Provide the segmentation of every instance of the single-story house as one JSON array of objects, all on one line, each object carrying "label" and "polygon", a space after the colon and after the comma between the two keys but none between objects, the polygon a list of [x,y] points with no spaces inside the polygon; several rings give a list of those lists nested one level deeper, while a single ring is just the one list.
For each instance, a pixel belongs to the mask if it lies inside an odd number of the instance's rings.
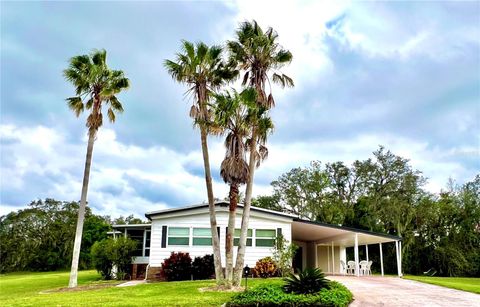
[{"label": "single-story house", "polygon": [[[299,248],[293,262],[294,268],[319,267],[327,274],[345,274],[346,247],[354,247],[356,275],[359,276],[359,246],[365,246],[368,262],[368,245],[380,244],[381,271],[383,276],[383,267],[382,244],[389,243],[395,243],[398,275],[402,276],[401,259],[401,237],[367,231],[363,230],[300,219],[293,215],[251,206],[251,210],[245,258],[245,264],[253,268],[259,259],[267,256],[271,256],[275,239],[280,233],[287,241],[295,243]],[[147,270],[147,278],[153,278],[160,270],[162,262],[173,252],[188,252],[192,258],[196,256],[202,256],[213,253],[210,226],[208,204],[202,204],[149,212],[144,215],[152,222],[148,224],[122,225],[114,225],[112,234],[116,236],[123,235],[139,241],[139,248],[136,252],[133,264],[133,277],[142,278]],[[216,206],[217,230],[219,235],[222,254],[222,263],[225,263],[224,254],[226,233],[228,222],[228,201],[217,201]],[[236,225],[240,228],[243,206],[239,205],[237,210]],[[234,244],[237,245],[240,232],[238,228],[235,231]]]}]

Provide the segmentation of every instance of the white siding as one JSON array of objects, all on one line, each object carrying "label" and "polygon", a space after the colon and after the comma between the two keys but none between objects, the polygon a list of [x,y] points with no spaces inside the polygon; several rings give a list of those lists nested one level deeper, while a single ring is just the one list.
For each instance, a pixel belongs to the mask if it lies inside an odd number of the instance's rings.
[{"label": "white siding", "polygon": [[[175,227],[189,227],[210,228],[210,220],[207,208],[184,211],[177,214],[164,215],[158,217],[152,217],[151,239],[150,264],[153,267],[160,266],[166,257],[167,259],[172,251],[179,252],[189,252],[192,259],[197,256],[202,256],[213,253],[212,246],[168,246],[168,241],[166,248],[161,248],[162,232],[162,226]],[[249,226],[252,229],[273,229],[282,228],[282,234],[286,240],[291,241],[291,219],[264,213],[251,211]],[[220,245],[222,256],[222,265],[225,266],[225,246],[226,228],[228,224],[228,213],[227,208],[217,208],[217,224],[220,228]],[[272,252],[272,247],[257,247],[253,246],[246,249],[245,264],[251,267],[255,266],[256,261],[267,256],[271,256]],[[236,228],[240,228],[242,210],[237,210]],[[235,260],[237,247],[234,248],[234,254]]]}]

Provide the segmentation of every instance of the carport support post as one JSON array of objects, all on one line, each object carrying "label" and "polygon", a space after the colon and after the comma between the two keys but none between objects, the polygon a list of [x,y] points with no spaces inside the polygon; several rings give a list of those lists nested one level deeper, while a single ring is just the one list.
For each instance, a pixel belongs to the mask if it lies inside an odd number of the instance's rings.
[{"label": "carport support post", "polygon": [[359,272],[359,257],[358,240],[358,233],[355,233],[354,253],[355,263],[355,273],[357,277],[360,275]]},{"label": "carport support post", "polygon": [[396,256],[397,264],[397,268],[398,276],[400,277],[402,276],[401,271],[401,263],[399,247],[399,241],[395,241]]},{"label": "carport support post", "polygon": [[335,268],[334,253],[334,244],[333,240],[331,244],[332,246],[332,274],[335,274]]},{"label": "carport support post", "polygon": [[402,241],[399,241],[399,251],[400,267],[400,276],[403,276],[402,267]]},{"label": "carport support post", "polygon": [[383,243],[379,243],[380,255],[381,272],[381,274],[382,278],[384,275],[383,259],[382,244]]}]

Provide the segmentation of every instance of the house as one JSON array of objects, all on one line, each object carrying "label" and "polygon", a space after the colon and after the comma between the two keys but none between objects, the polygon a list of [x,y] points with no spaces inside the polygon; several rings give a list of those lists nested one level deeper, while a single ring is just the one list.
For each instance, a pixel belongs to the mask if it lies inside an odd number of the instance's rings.
[{"label": "house", "polygon": [[[383,265],[382,244],[391,243],[395,244],[398,275],[402,276],[401,261],[401,241],[400,237],[335,225],[304,220],[290,214],[278,212],[252,206],[251,209],[245,258],[245,265],[253,267],[260,258],[271,256],[275,239],[280,233],[287,241],[295,243],[299,247],[293,264],[295,268],[318,267],[328,274],[345,274],[346,247],[354,247],[354,258],[357,277],[359,273],[359,247],[363,245],[366,250],[366,257],[368,262],[368,245],[376,244],[380,245],[381,272],[383,277]],[[152,222],[148,224],[126,225],[114,225],[113,236],[123,235],[139,241],[139,248],[136,252],[133,264],[133,278],[143,278],[147,270],[147,278],[153,278],[159,273],[162,262],[173,252],[188,252],[192,257],[212,254],[210,224],[208,204],[204,203],[197,205],[149,212],[144,215]],[[228,201],[217,201],[216,206],[217,230],[219,235],[222,254],[222,263],[225,263],[224,254],[225,242],[228,220]],[[236,225],[240,228],[243,206],[239,205],[237,210]],[[240,230],[235,230],[234,245],[238,244]]]}]

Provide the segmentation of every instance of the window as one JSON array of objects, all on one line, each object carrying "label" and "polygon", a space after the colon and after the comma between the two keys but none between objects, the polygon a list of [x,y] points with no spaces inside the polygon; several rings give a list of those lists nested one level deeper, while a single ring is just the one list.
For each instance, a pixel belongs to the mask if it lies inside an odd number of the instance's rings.
[{"label": "window", "polygon": [[[239,245],[239,241],[241,232],[241,229],[235,229],[234,236],[234,246],[238,246]],[[248,229],[247,231],[247,235],[246,246],[252,246],[252,237],[253,233],[252,229]]]},{"label": "window", "polygon": [[255,234],[256,236],[256,246],[259,247],[273,247],[274,245],[276,234],[276,230],[272,229],[257,229]]},{"label": "window", "polygon": [[127,236],[131,239],[137,242],[137,245],[135,251],[133,252],[133,256],[142,256],[143,254],[143,242],[144,230],[142,229],[127,229]]},{"label": "window", "polygon": [[193,237],[192,242],[193,246],[211,246],[212,244],[211,229],[209,228],[193,228]]},{"label": "window", "polygon": [[168,230],[168,245],[184,245],[189,246],[190,228],[186,227],[185,227],[169,227]]},{"label": "window", "polygon": [[151,235],[151,231],[147,230],[146,229],[145,246],[145,251],[144,255],[145,257],[149,257],[150,253],[150,249]]}]

